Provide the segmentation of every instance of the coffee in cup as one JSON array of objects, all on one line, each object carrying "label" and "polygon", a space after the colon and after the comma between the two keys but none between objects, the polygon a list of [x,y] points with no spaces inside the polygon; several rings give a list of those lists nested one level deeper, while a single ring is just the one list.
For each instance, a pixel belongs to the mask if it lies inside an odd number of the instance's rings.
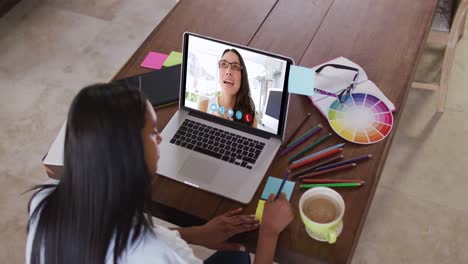
[{"label": "coffee in cup", "polygon": [[339,206],[333,200],[326,196],[312,196],[305,200],[303,204],[303,211],[307,218],[315,222],[323,224],[331,222],[336,219],[339,215],[340,210]]},{"label": "coffee in cup", "polygon": [[305,225],[306,232],[313,238],[319,241],[326,241],[330,243],[335,243],[343,228],[343,223],[342,219],[345,211],[345,205],[341,195],[332,189],[324,187],[317,187],[307,190],[301,197],[299,203],[300,216]]}]

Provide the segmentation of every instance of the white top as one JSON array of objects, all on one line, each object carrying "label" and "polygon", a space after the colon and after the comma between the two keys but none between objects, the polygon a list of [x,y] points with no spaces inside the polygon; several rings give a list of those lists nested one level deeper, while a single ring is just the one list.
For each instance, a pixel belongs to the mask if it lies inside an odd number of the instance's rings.
[{"label": "white top", "polygon": [[[203,262],[194,256],[192,249],[189,246],[180,236],[178,232],[174,230],[170,230],[161,226],[157,226],[153,229],[155,234],[148,232],[142,235],[138,241],[124,251],[119,259],[119,263],[125,264],[138,263],[171,263],[190,264],[194,263],[199,264]],[[37,219],[32,220],[27,240],[26,249],[26,264],[30,264],[30,257],[32,246],[37,224]],[[31,204],[30,213],[32,213],[41,200],[45,198],[53,189],[51,188],[43,191],[36,195]],[[106,258],[106,264],[112,264],[113,262],[114,241],[111,241]]]}]

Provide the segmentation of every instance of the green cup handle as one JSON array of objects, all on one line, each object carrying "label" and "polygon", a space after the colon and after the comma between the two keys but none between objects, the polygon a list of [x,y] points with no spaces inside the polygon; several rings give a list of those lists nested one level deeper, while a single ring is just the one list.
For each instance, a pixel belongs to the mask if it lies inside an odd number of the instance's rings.
[{"label": "green cup handle", "polygon": [[336,228],[331,228],[328,233],[328,243],[332,244],[336,242],[337,239]]}]

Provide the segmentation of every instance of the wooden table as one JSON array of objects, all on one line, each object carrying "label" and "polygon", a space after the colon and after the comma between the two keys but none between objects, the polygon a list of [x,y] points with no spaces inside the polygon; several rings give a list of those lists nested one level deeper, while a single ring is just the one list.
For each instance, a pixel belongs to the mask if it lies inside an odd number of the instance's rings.
[{"label": "wooden table", "polygon": [[[422,48],[430,28],[431,21],[438,0],[235,0],[181,0],[155,29],[117,74],[115,80],[149,71],[139,66],[149,51],[169,52],[173,50],[181,51],[183,31],[189,31],[292,57],[298,65],[311,67],[340,56],[346,57],[363,67],[372,81],[378,86],[397,107],[394,130],[398,127],[399,120]],[[372,153],[372,159],[345,173],[337,173],[335,178],[359,178],[367,183],[358,189],[342,189],[337,191],[343,196],[347,207],[344,218],[344,230],[334,245],[314,241],[308,237],[298,214],[298,201],[302,192],[296,187],[290,200],[297,218],[280,236],[276,260],[282,263],[349,263],[351,259],[361,231],[392,141],[394,131],[387,139],[379,143],[367,146],[347,144],[344,151],[345,156],[350,157]],[[160,176],[153,190],[153,211],[156,216],[183,226],[200,223],[241,205],[228,199],[205,192]],[[293,95],[291,99],[286,136],[290,135],[308,111],[313,113],[301,132],[318,123],[328,124],[304,96]],[[159,129],[163,129],[178,108],[174,106],[157,110]],[[280,172],[287,164],[286,158],[276,157],[266,176],[270,175],[281,177]],[[253,232],[236,238],[247,244],[254,253],[257,233]],[[253,213],[266,181],[265,177],[251,203],[245,207],[247,213]],[[343,142],[337,135],[329,143]],[[324,133],[332,130],[326,125]]]}]

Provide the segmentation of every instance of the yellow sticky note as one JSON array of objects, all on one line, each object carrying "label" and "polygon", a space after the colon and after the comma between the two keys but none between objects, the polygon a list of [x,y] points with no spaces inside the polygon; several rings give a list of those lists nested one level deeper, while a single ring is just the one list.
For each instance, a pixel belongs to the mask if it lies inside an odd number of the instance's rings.
[{"label": "yellow sticky note", "polygon": [[257,220],[261,223],[263,215],[265,201],[263,200],[259,200],[256,211],[255,216]]},{"label": "yellow sticky note", "polygon": [[174,51],[172,51],[167,58],[163,64],[163,66],[168,67],[176,65],[181,64],[182,60],[182,53]]}]

